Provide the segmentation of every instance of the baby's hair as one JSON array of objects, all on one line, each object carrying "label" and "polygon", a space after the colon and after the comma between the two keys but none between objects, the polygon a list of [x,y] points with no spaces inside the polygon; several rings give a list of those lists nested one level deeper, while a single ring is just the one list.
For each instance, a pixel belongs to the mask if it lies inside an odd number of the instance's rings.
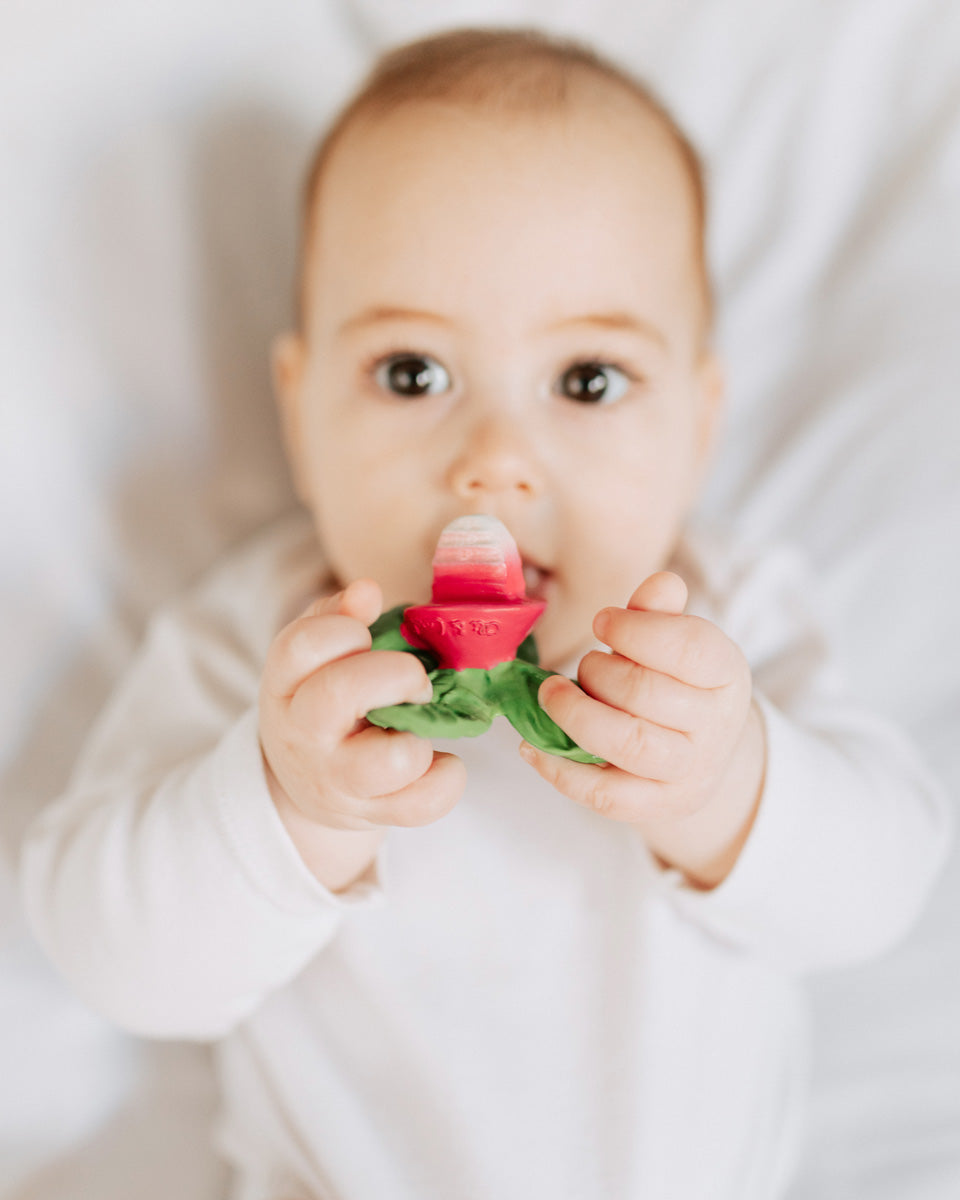
[{"label": "baby's hair", "polygon": [[384,54],[375,64],[360,88],[334,119],[316,149],[308,169],[303,195],[300,266],[297,295],[298,321],[303,331],[308,302],[306,268],[316,226],[316,199],[322,176],[333,150],[357,119],[385,114],[406,103],[431,100],[458,103],[468,108],[506,115],[544,112],[560,108],[571,100],[574,83],[585,74],[601,78],[624,90],[658,121],[674,145],[690,184],[695,216],[695,247],[704,307],[704,330],[712,324],[713,294],[706,254],[706,193],[703,167],[697,151],[662,102],[639,80],[583,43],[533,29],[457,29],[409,42]]}]

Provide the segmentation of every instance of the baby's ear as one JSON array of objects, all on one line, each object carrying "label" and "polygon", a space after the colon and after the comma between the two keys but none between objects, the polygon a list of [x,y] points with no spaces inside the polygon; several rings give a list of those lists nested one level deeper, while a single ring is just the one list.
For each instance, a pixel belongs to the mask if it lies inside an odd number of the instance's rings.
[{"label": "baby's ear", "polygon": [[726,373],[724,364],[712,347],[704,350],[697,368],[698,389],[700,394],[699,429],[699,456],[701,464],[705,465],[715,439],[716,432],[725,407],[726,393]]},{"label": "baby's ear", "polygon": [[290,403],[299,389],[304,361],[305,351],[301,335],[295,331],[288,331],[275,336],[271,346],[271,362],[273,386],[276,399],[281,408],[288,407]]},{"label": "baby's ear", "polygon": [[271,368],[274,396],[279,412],[283,439],[297,494],[302,501],[307,501],[303,483],[300,392],[305,358],[305,349],[302,337],[297,332],[289,331],[275,336],[271,346]]}]

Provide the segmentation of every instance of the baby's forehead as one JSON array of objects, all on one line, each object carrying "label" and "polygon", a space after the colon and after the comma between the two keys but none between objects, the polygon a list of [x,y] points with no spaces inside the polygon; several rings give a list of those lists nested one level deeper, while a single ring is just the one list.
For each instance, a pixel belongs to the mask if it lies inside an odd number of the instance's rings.
[{"label": "baby's forehead", "polygon": [[[402,154],[404,146],[421,139],[426,126],[442,136],[443,130],[437,115],[445,115],[449,142],[469,147],[472,131],[481,127],[498,135],[505,148],[528,132],[543,136],[542,145],[553,145],[571,159],[570,170],[576,170],[576,153],[598,142],[616,140],[619,153],[609,164],[632,167],[642,160],[651,178],[662,184],[665,177],[682,193],[688,193],[697,209],[703,204],[698,166],[689,160],[685,140],[660,107],[608,79],[586,77],[568,88],[562,99],[504,107],[459,99],[413,98],[392,106],[378,105],[360,110],[339,132],[314,179],[312,200],[315,206],[322,200],[323,178],[352,161],[378,153],[388,158]],[[504,171],[505,163],[489,162],[490,169]],[[560,132],[561,139],[550,136]]]},{"label": "baby's forehead", "polygon": [[[380,211],[391,205],[391,170],[398,169],[408,177],[410,164],[419,154],[428,166],[441,158],[450,164],[449,205],[457,205],[457,184],[462,192],[480,179],[511,186],[529,158],[535,159],[542,173],[536,190],[530,193],[528,220],[535,221],[552,205],[551,181],[574,172],[588,181],[596,173],[598,191],[618,210],[621,226],[629,230],[634,212],[646,214],[646,224],[683,232],[670,240],[704,282],[704,296],[709,290],[703,258],[703,200],[697,165],[688,161],[683,140],[661,109],[607,79],[586,77],[552,103],[525,103],[506,108],[447,99],[408,99],[399,104],[359,111],[340,131],[316,177],[304,241],[304,306],[309,292],[310,250],[326,239],[320,232],[330,223],[337,228],[345,213],[354,222],[360,194],[376,192]],[[586,230],[592,218],[585,213],[582,221]],[[333,205],[327,221],[323,215]]]},{"label": "baby's forehead", "polygon": [[346,222],[355,231],[362,214],[375,214],[380,224],[401,207],[407,218],[442,208],[444,218],[461,206],[465,214],[476,194],[511,195],[517,198],[517,236],[524,236],[524,225],[547,221],[575,181],[580,183],[584,206],[578,217],[586,237],[592,221],[619,222],[626,238],[639,223],[681,233],[670,241],[686,254],[699,253],[702,217],[698,191],[676,142],[658,115],[612,89],[566,98],[563,104],[505,112],[445,101],[406,102],[387,111],[361,114],[344,132],[328,158],[315,188],[309,222],[310,242],[330,241],[320,233],[329,229],[329,237],[342,237]]}]

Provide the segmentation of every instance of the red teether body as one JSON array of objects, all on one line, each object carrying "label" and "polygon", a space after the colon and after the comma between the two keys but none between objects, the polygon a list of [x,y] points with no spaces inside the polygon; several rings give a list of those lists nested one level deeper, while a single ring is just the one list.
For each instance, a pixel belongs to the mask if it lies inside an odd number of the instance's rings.
[{"label": "red teether body", "polygon": [[431,651],[438,658],[439,666],[458,670],[470,667],[487,669],[515,657],[517,649],[546,607],[544,601],[527,599],[522,566],[517,546],[506,528],[496,518],[478,515],[459,518],[442,531],[433,560],[432,603],[407,607],[400,632],[411,645]]}]

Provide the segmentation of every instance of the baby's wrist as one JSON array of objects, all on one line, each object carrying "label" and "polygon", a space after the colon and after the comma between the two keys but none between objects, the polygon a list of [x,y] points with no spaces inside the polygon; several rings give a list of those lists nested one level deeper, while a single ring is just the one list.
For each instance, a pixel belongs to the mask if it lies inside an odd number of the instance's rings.
[{"label": "baby's wrist", "polygon": [[766,745],[763,720],[757,705],[752,703],[739,741],[726,770],[709,802],[693,815],[642,825],[641,830],[648,847],[663,864],[680,869],[693,886],[706,890],[716,886],[723,881],[734,867],[753,826],[762,796],[765,771]]},{"label": "baby's wrist", "polygon": [[271,797],[280,819],[305,865],[323,886],[334,893],[343,891],[362,876],[376,856],[385,834],[383,827],[357,830],[336,828],[326,825],[302,812],[289,797],[264,758],[265,773]]}]

